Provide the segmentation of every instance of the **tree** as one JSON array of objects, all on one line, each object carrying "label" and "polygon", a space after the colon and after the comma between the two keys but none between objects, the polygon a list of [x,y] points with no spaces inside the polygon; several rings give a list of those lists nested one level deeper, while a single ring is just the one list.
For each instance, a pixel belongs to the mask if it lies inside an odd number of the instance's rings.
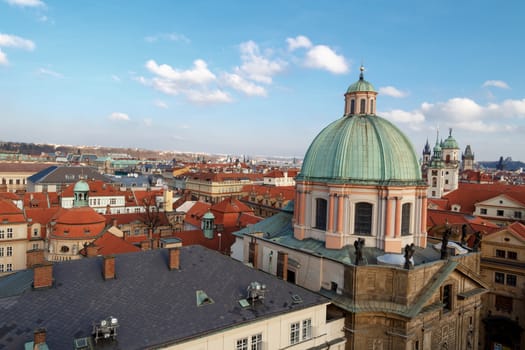
[{"label": "tree", "polygon": [[157,203],[154,193],[150,193],[142,199],[141,205],[143,206],[144,210],[141,215],[142,217],[142,221],[148,229],[148,238],[151,239],[151,235],[157,228],[161,224],[160,213],[160,203]]}]

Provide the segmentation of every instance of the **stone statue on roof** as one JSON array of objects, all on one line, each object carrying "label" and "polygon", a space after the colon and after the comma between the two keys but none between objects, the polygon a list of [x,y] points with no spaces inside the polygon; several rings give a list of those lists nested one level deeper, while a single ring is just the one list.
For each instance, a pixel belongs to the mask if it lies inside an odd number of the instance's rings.
[{"label": "stone statue on roof", "polygon": [[365,242],[366,241],[362,238],[358,238],[354,243],[355,251],[355,265],[359,265],[362,263],[363,257],[363,249]]},{"label": "stone statue on roof", "polygon": [[445,231],[443,233],[441,249],[441,259],[447,259],[449,256],[448,245],[449,239],[452,233],[452,231],[451,227],[447,225],[447,227]]},{"label": "stone statue on roof", "polygon": [[462,227],[461,241],[461,245],[465,245],[466,244],[467,228],[467,224],[463,224]]},{"label": "stone statue on roof", "polygon": [[481,244],[482,236],[480,231],[476,231],[475,233],[475,237],[472,249],[474,252],[478,252],[480,248]]},{"label": "stone statue on roof", "polygon": [[404,268],[407,269],[411,269],[413,268],[413,264],[411,260],[413,255],[415,252],[415,247],[414,243],[413,243],[409,245],[407,244],[404,249],[404,255],[405,261]]}]

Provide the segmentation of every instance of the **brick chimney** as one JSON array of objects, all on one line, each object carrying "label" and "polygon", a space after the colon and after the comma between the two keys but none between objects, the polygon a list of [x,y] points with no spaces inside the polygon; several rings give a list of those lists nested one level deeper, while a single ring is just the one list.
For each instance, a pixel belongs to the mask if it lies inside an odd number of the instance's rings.
[{"label": "brick chimney", "polygon": [[112,226],[117,227],[118,221],[117,223],[117,218],[113,218],[112,221]]},{"label": "brick chimney", "polygon": [[33,268],[34,273],[33,282],[33,289],[48,288],[53,285],[53,264],[50,262],[43,262],[42,264],[36,265]]},{"label": "brick chimney", "polygon": [[174,248],[170,248],[169,251],[169,269],[172,270],[176,269],[180,269],[180,249],[176,247]]},{"label": "brick chimney", "polygon": [[140,242],[140,246],[141,250],[150,250],[151,246],[151,244],[150,240],[145,240]]},{"label": "brick chimney", "polygon": [[26,251],[26,264],[28,269],[33,267],[33,266],[41,264],[45,261],[44,254],[44,250],[40,249],[35,249],[31,250]]},{"label": "brick chimney", "polygon": [[40,344],[41,345],[46,343],[46,329],[44,328],[38,328],[34,330],[34,334],[33,349],[36,350],[40,349],[41,348]]},{"label": "brick chimney", "polygon": [[93,244],[89,244],[86,248],[86,256],[89,257],[94,257],[98,255],[98,250],[99,248]]},{"label": "brick chimney", "polygon": [[103,277],[105,280],[114,279],[115,277],[115,257],[111,255],[109,256],[104,256],[103,259]]}]

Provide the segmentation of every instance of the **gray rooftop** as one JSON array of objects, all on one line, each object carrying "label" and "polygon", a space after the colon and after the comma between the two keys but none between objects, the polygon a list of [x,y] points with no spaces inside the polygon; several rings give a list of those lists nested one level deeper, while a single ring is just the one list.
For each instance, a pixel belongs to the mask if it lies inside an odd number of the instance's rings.
[{"label": "gray rooftop", "polygon": [[99,173],[96,168],[85,166],[51,166],[29,177],[28,178],[28,182],[35,184],[37,183],[42,184],[68,184],[75,183],[81,179],[91,179],[104,181],[110,183],[111,179]]},{"label": "gray rooftop", "polygon": [[[181,269],[169,271],[168,266],[168,251],[163,249],[119,255],[115,256],[116,279],[105,281],[102,277],[102,258],[87,258],[74,261],[55,263],[53,267],[55,283],[51,289],[34,290],[28,285],[27,272],[19,278],[12,277],[0,279],[0,290],[10,290],[0,300],[0,311],[2,321],[0,327],[0,349],[21,349],[25,342],[31,341],[36,328],[43,327],[47,328],[47,344],[50,349],[72,349],[74,339],[90,336],[93,323],[111,316],[118,318],[119,324],[117,341],[104,344],[104,349],[140,349],[178,342],[254,321],[327,302],[325,297],[246,266],[230,258],[200,246],[181,247],[180,260]],[[256,303],[254,307],[241,308],[239,300],[246,297],[246,289],[252,281],[264,282],[269,290],[263,303]],[[197,306],[195,293],[199,290],[204,291],[215,303]],[[303,303],[293,303],[291,296],[295,294],[299,295]]]}]

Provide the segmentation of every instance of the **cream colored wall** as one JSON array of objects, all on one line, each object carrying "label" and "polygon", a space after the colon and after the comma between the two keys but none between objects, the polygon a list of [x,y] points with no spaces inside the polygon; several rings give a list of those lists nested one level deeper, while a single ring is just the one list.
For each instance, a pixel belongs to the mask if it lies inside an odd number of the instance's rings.
[{"label": "cream colored wall", "polygon": [[[27,237],[27,224],[25,223],[5,223],[0,224],[0,230],[3,230],[4,234],[4,239],[0,239],[0,247],[4,247],[4,255],[0,259],[0,264],[4,264],[4,272],[8,264],[12,264],[12,271],[26,269],[26,259]],[[12,238],[7,238],[7,228],[13,228],[13,234]],[[12,256],[7,256],[7,248],[12,247]]]},{"label": "cream colored wall", "polygon": [[[326,304],[320,305],[254,322],[245,324],[240,324],[226,330],[183,343],[165,347],[166,349],[179,350],[232,350],[236,349],[236,343],[238,339],[246,338],[250,339],[252,335],[262,333],[263,350],[284,349],[297,350],[306,349],[310,349],[317,346],[321,346],[332,340],[343,337],[344,333],[342,331],[344,324],[343,318],[332,322],[328,325],[326,323]],[[294,322],[299,322],[309,318],[312,320],[312,338],[294,345],[290,345],[290,325]],[[330,346],[330,349],[344,349],[344,342]]]}]

